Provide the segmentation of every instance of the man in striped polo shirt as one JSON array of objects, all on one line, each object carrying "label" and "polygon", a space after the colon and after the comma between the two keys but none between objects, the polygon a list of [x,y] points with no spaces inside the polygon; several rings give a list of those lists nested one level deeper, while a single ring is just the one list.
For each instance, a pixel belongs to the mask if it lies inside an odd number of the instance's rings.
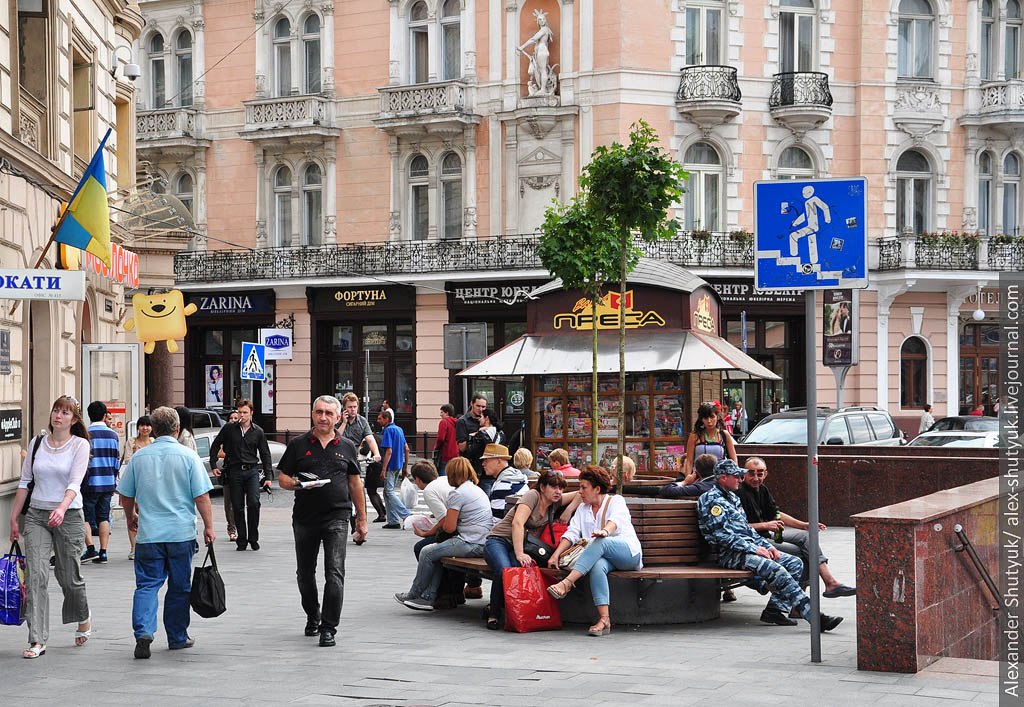
[{"label": "man in striped polo shirt", "polygon": [[[107,563],[107,548],[110,532],[110,515],[111,497],[116,488],[119,465],[119,439],[117,433],[109,427],[111,416],[103,401],[94,401],[86,408],[91,423],[87,429],[90,435],[91,453],[87,474],[82,483],[83,508],[85,520],[86,549],[82,556],[82,561],[92,559],[94,563]],[[96,534],[99,539],[99,552],[95,547],[93,538]]]}]

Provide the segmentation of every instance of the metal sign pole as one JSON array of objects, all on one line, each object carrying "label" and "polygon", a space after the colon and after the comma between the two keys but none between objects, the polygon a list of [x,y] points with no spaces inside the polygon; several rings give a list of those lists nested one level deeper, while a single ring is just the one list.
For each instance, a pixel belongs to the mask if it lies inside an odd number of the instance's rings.
[{"label": "metal sign pole", "polygon": [[369,393],[369,377],[370,355],[369,349],[365,351],[364,380],[364,412],[369,418],[369,404],[370,400]]},{"label": "metal sign pole", "polygon": [[[806,308],[805,312],[806,324],[805,357],[806,365],[807,445],[808,527],[809,541],[808,556],[815,565],[819,554],[817,453],[818,449],[816,375],[817,354],[816,337],[816,290],[805,290]],[[820,610],[819,577],[816,565],[808,569],[809,580],[811,640],[811,662],[821,663]]]},{"label": "metal sign pole", "polygon": [[836,382],[836,387],[837,391],[836,396],[836,409],[842,409],[844,405],[844,387],[845,379],[849,370],[850,366],[842,366],[840,367],[832,367],[832,371]]}]

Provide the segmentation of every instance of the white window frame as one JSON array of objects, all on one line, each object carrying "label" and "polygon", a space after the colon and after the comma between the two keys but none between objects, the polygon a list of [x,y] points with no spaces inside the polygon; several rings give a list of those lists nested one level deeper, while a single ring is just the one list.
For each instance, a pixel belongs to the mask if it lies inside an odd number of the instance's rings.
[{"label": "white window frame", "polygon": [[[445,240],[455,240],[463,238],[463,212],[465,195],[464,182],[464,161],[461,155],[453,151],[447,151],[441,158],[439,162],[440,185],[439,192],[440,202],[438,212],[438,238]],[[448,212],[449,187],[458,187],[458,207],[454,213],[455,223],[449,223],[447,216]],[[458,172],[446,171],[446,162],[450,156],[458,160]]]},{"label": "white window frame", "polygon": [[[722,152],[718,147],[709,141],[702,140],[689,145],[684,152],[684,167],[690,174],[684,199],[684,227],[686,231],[703,230],[714,232],[723,230],[723,219],[725,215],[725,199],[726,177],[725,163]],[[690,151],[702,145],[706,146],[712,150],[719,161],[715,164],[689,161]],[[714,183],[717,190],[715,201],[716,214],[710,218],[707,213],[709,202],[708,187]]]},{"label": "white window frame", "polygon": [[[295,174],[290,165],[277,163],[271,171],[270,180],[271,191],[272,237],[273,245],[277,247],[291,245],[294,226],[292,220]],[[279,177],[284,170],[288,170],[289,178],[287,185],[279,185]]]},{"label": "white window frame", "polygon": [[[323,20],[316,12],[309,12],[301,20],[302,35],[299,41],[301,52],[303,72],[301,84],[303,93],[307,95],[321,94],[323,83],[322,73],[323,69]],[[315,85],[310,83],[311,74],[310,57],[309,45],[314,42],[316,43]],[[307,32],[306,25],[312,17],[317,19],[317,32]]]},{"label": "white window frame", "polygon": [[[291,19],[286,16],[278,16],[271,25],[272,59],[272,66],[271,95],[275,97],[286,97],[292,94],[292,74],[293,50],[292,43],[293,25]],[[278,30],[282,22],[288,23],[288,34],[284,37],[278,36]]]},{"label": "white window frame", "polygon": [[[409,5],[407,32],[409,67],[409,84],[425,83],[430,81],[430,70],[431,48],[429,24],[430,13],[428,4],[423,0],[418,0]],[[421,66],[417,61],[417,44],[421,36],[426,43],[426,50],[423,54],[423,60],[427,66]],[[422,4],[427,16],[420,19],[412,19],[413,10]]]},{"label": "white window frame", "polygon": [[[146,47],[149,69],[148,83],[149,87],[149,98],[152,110],[158,110],[167,107],[168,66],[167,57],[167,41],[162,32],[156,30],[147,38]],[[160,41],[160,50],[154,49],[154,42],[158,37]],[[158,91],[157,76],[160,77],[162,85]]]},{"label": "white window frame", "polygon": [[[817,3],[812,1],[810,7],[787,6],[783,0],[779,14],[779,73],[800,72],[809,72],[817,69]],[[785,34],[784,27],[786,22],[792,22],[793,29],[792,38],[792,48],[784,45]],[[802,57],[800,53],[803,37],[808,47],[807,57]],[[791,57],[787,52],[792,52]]]},{"label": "white window frame", "polygon": [[[1002,232],[1011,235],[1016,235],[1020,234],[1022,213],[1021,202],[1021,175],[1023,162],[1020,153],[1010,151],[1004,157],[1002,163],[1002,199],[1003,203],[1002,220]],[[1016,163],[1015,169],[1010,168],[1011,159]]]},{"label": "white window frame", "polygon": [[[720,0],[706,0],[702,2],[687,2],[685,10],[686,37],[684,62],[687,66],[702,65],[721,65],[725,63],[725,4]],[[708,14],[717,14],[717,36],[712,39],[708,21]]]},{"label": "white window frame", "polygon": [[[323,244],[324,182],[325,171],[317,162],[310,162],[302,167],[302,222],[301,239],[302,245],[318,246]],[[318,181],[314,183],[308,180],[308,175],[311,168],[316,168]],[[318,213],[314,214],[314,199],[318,200],[316,207]]]},{"label": "white window frame", "polygon": [[[979,11],[979,75],[982,81],[992,81],[995,77],[995,68],[997,64],[996,42],[997,38],[996,8],[994,6],[994,0],[981,0]],[[988,14],[984,13],[987,6]]]},{"label": "white window frame", "polygon": [[[896,226],[899,233],[909,232],[918,235],[930,231],[932,227],[933,204],[935,197],[935,169],[927,154],[919,150],[909,149],[901,154],[897,161],[910,152],[915,152],[921,156],[929,166],[929,172],[902,171],[897,166],[896,177]],[[919,184],[925,187],[925,191],[923,209],[923,222],[918,228],[913,222],[916,188]]]},{"label": "white window frame", "polygon": [[[978,229],[982,234],[992,235],[993,221],[992,217],[993,213],[994,200],[993,183],[995,159],[992,153],[986,150],[978,154],[978,198],[977,207]],[[984,166],[986,159],[988,167]]]},{"label": "white window frame", "polygon": [[[439,13],[439,60],[438,65],[442,81],[461,80],[463,68],[462,29],[461,5],[460,0],[445,0],[441,4],[441,9]],[[454,27],[458,43],[455,54],[457,65],[451,72],[446,60],[449,49],[448,44],[448,35],[445,30]],[[452,15],[445,15],[445,10],[454,5],[456,12]]]},{"label": "white window frame", "polygon": [[[405,170],[408,189],[408,206],[407,217],[409,240],[428,240],[430,230],[430,212],[431,164],[429,158],[421,152],[417,152],[409,157]],[[427,209],[426,219],[423,220],[423,232],[418,231],[417,227],[420,222],[418,218],[417,207],[418,197],[422,192],[421,205]],[[419,158],[423,159],[426,165],[426,173],[413,175],[413,164]]]},{"label": "white window frame", "polygon": [[[174,177],[173,184],[173,195],[179,199],[189,212],[194,219],[195,213],[195,177],[187,170],[179,173]],[[190,190],[184,190],[181,183],[186,177],[190,182]]]},{"label": "white window frame", "polygon": [[[1022,58],[1022,45],[1024,38],[1024,13],[1019,0],[1007,0],[1006,10],[1004,18],[1005,22],[1003,56],[1003,72],[1007,80],[1021,78]],[[1016,3],[1016,16],[1011,16],[1010,9],[1010,2]]]},{"label": "white window frame", "polygon": [[[903,12],[902,7],[904,2],[910,2],[915,0],[901,0],[897,31],[897,74],[899,79],[934,79],[936,68],[936,44],[935,40],[936,14],[931,0],[919,0],[927,3],[931,9],[930,14]],[[922,52],[927,62],[927,67],[918,68]],[[921,39],[922,28],[927,29],[927,39]],[[904,31],[904,27],[909,27],[909,33]],[[903,41],[905,34],[909,39]]]},{"label": "white window frame", "polygon": [[[810,151],[800,145],[794,144],[790,144],[782,150],[779,156],[776,171],[776,179],[785,180],[812,179],[817,177],[817,168],[814,156]],[[806,155],[811,166],[807,168],[790,167],[783,164],[786,153],[792,150],[797,150]]]},{"label": "white window frame", "polygon": [[[189,107],[193,105],[194,61],[194,37],[188,29],[181,28],[174,35],[173,44],[175,76],[177,89],[176,104],[182,107]],[[179,44],[182,37],[188,37],[188,48],[180,48]],[[186,77],[183,65],[188,62],[188,74]]]}]

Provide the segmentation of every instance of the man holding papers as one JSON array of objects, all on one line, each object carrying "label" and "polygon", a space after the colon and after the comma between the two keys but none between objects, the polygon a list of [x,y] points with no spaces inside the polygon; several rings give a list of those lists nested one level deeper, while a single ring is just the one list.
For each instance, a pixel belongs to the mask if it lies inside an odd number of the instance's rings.
[{"label": "man holding papers", "polygon": [[[356,522],[353,538],[358,541],[365,539],[368,533],[363,485],[359,473],[356,447],[334,429],[341,417],[342,404],[334,396],[324,395],[315,399],[312,411],[313,426],[310,432],[291,441],[278,465],[280,472],[278,482],[282,489],[296,491],[292,521],[296,552],[297,580],[303,610],[306,615],[305,636],[319,636],[319,647],[334,647],[343,601],[347,535],[354,502]],[[325,586],[321,607],[315,573],[321,544],[324,548]]]}]

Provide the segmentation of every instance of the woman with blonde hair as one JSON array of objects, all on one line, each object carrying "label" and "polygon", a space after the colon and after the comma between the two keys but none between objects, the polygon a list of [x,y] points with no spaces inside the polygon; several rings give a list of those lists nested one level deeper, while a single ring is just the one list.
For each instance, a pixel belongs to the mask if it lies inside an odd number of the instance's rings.
[{"label": "woman with blonde hair", "polygon": [[569,454],[565,449],[557,448],[548,453],[548,459],[551,469],[562,473],[567,478],[575,478],[580,476],[580,470],[572,466],[569,461]]}]

